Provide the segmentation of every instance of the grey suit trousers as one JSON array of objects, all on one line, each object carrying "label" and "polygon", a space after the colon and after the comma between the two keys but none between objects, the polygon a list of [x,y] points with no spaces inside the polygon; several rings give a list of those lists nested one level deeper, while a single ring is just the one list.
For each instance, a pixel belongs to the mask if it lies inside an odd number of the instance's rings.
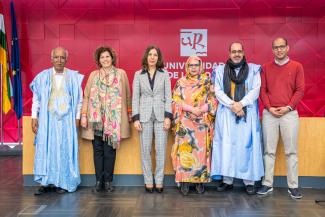
[{"label": "grey suit trousers", "polygon": [[155,176],[155,184],[163,184],[164,172],[165,163],[166,147],[168,131],[165,131],[163,127],[164,122],[159,122],[156,118],[153,111],[151,117],[148,122],[141,122],[142,127],[142,131],[138,133],[140,133],[141,152],[142,163],[142,167],[144,178],[144,184],[153,184],[152,166],[151,151],[152,149],[153,131],[155,136],[155,147],[156,153],[155,157],[156,161]]}]

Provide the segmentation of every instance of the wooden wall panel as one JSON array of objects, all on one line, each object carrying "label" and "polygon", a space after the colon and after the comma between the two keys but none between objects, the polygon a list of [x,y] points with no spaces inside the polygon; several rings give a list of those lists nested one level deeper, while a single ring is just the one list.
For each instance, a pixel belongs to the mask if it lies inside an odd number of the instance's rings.
[{"label": "wooden wall panel", "polygon": [[[325,118],[300,118],[299,147],[299,176],[325,176]],[[115,174],[142,174],[141,166],[139,139],[136,130],[132,127],[132,138],[122,141],[121,148],[118,150],[115,168]],[[31,129],[31,118],[28,116],[24,116],[23,121],[23,141],[24,145],[23,154],[23,175],[33,174],[33,165],[34,147],[33,143],[34,135]],[[91,142],[81,139],[79,152],[80,174],[94,174],[92,145]],[[275,175],[286,175],[286,164],[282,142],[280,142],[278,146],[277,160],[276,161]],[[173,174],[172,164],[171,163],[170,152],[173,140],[172,135],[170,135],[168,140],[165,173],[168,174]]]}]

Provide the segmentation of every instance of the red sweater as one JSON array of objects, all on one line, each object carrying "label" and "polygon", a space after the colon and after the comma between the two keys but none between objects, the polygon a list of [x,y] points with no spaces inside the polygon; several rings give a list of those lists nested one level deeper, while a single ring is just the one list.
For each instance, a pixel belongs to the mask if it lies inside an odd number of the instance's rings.
[{"label": "red sweater", "polygon": [[274,61],[264,64],[262,68],[261,79],[261,91],[260,96],[265,108],[268,109],[271,107],[275,107],[290,106],[293,110],[302,98],[304,93],[305,84],[304,79],[304,71],[302,65],[298,62],[289,59],[289,62],[281,66],[277,65]]}]

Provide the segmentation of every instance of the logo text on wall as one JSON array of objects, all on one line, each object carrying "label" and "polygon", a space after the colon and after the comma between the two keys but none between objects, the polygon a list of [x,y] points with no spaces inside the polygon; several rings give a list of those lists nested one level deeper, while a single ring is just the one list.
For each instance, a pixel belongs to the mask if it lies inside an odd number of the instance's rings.
[{"label": "logo text on wall", "polygon": [[207,29],[181,29],[180,32],[180,56],[189,56],[193,55],[200,56],[207,56]]}]

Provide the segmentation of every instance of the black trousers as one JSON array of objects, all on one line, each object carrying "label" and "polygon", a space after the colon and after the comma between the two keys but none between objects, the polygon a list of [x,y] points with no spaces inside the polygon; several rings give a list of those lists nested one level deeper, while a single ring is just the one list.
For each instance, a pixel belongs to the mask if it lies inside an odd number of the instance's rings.
[{"label": "black trousers", "polygon": [[102,140],[102,137],[98,136],[95,135],[94,140],[92,140],[94,157],[94,162],[96,177],[96,181],[112,182],[113,178],[114,169],[116,154],[116,150],[106,142]]}]

